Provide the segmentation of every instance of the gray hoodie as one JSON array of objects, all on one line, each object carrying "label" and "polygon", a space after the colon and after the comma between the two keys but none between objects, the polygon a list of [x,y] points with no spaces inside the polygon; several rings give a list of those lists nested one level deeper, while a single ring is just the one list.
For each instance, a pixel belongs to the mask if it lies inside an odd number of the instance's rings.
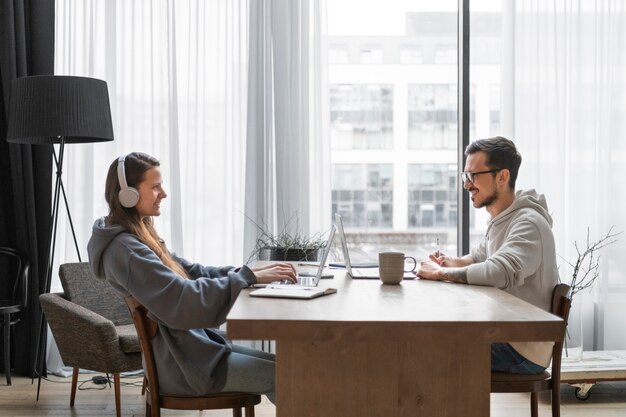
[{"label": "gray hoodie", "polygon": [[[532,190],[516,192],[515,199],[511,206],[490,220],[485,235],[479,244],[470,251],[474,262],[469,266],[467,272],[468,284],[483,285],[497,287],[546,311],[550,311],[553,288],[559,281],[554,239],[551,227],[552,219],[548,212],[545,197]],[[520,343],[510,343],[520,354],[537,364],[548,367],[550,361],[552,343],[546,342]]]},{"label": "gray hoodie", "polygon": [[222,360],[231,350],[231,345],[216,328],[224,322],[241,289],[257,281],[252,271],[245,266],[238,269],[231,267],[208,267],[174,256],[188,273],[191,279],[184,279],[168,268],[150,248],[119,225],[107,226],[101,217],[94,224],[88,247],[90,267],[95,277],[107,281],[124,296],[131,295],[147,308],[150,317],[159,324],[158,331],[152,341],[160,387],[163,393],[178,395],[199,395],[219,391],[225,383],[226,369]]}]

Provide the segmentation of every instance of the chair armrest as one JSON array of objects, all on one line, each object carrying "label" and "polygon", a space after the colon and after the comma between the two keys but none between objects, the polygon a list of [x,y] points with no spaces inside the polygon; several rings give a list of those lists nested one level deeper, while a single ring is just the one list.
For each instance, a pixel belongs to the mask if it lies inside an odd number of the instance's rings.
[{"label": "chair armrest", "polygon": [[[141,354],[127,355],[122,351],[117,332],[113,322],[86,308],[65,299],[62,293],[41,294],[39,299],[65,365],[75,367],[110,373],[126,371],[141,368]],[[130,361],[138,367],[129,367],[129,356],[137,357]]]}]

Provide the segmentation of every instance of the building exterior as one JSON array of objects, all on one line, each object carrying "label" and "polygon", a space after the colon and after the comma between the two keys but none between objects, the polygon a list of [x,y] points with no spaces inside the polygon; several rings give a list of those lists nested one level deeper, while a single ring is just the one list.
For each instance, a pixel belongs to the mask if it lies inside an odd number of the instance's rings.
[{"label": "building exterior", "polygon": [[[457,12],[406,12],[405,36],[333,36],[329,36],[329,69],[332,159],[332,210],[342,215],[349,236],[370,246],[364,252],[372,253],[392,247],[422,257],[431,251],[437,238],[448,253],[456,253],[457,187],[461,186],[457,161]],[[470,140],[497,135],[499,130],[499,81],[500,13],[473,13],[471,25],[473,35],[470,87]],[[483,219],[475,219],[481,214],[472,209],[473,222],[485,223]]]}]

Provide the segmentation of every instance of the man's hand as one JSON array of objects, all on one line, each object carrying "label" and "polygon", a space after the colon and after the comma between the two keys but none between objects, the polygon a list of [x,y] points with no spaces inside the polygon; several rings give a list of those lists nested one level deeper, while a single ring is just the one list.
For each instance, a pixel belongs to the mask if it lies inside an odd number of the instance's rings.
[{"label": "man's hand", "polygon": [[421,262],[419,267],[416,272],[417,276],[423,279],[439,281],[448,281],[458,283],[463,283],[467,284],[466,267],[457,268],[449,267],[444,267],[439,263],[434,260],[433,261]]},{"label": "man's hand", "polygon": [[287,280],[293,283],[297,283],[297,274],[293,265],[288,263],[273,263],[259,267],[252,268],[258,283],[269,283],[277,281]]},{"label": "man's hand", "polygon": [[454,257],[448,256],[438,251],[435,251],[429,255],[429,259],[438,265],[444,267],[464,267],[469,265],[473,263],[472,256],[468,255],[458,258],[459,257]]},{"label": "man's hand", "polygon": [[453,258],[450,257],[438,251],[436,251],[429,255],[429,259],[433,262],[440,266],[445,267],[453,266]]}]

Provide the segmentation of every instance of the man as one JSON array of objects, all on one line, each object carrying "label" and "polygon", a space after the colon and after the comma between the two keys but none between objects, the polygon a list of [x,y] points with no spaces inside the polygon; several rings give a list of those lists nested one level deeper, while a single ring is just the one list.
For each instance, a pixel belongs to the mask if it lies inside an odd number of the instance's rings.
[{"label": "man", "polygon": [[[486,233],[480,243],[467,255],[457,258],[438,253],[431,254],[429,262],[423,262],[416,274],[425,279],[496,287],[550,312],[551,296],[554,287],[558,282],[558,276],[551,216],[549,215],[545,198],[534,191],[515,191],[515,184],[522,158],[512,141],[502,137],[476,140],[468,146],[465,152],[467,157],[465,171],[461,173],[464,188],[470,193],[474,208],[485,208],[491,216]],[[540,373],[549,365],[552,349],[552,342],[514,342],[508,343],[493,343],[492,348],[492,371],[528,374]]]}]

